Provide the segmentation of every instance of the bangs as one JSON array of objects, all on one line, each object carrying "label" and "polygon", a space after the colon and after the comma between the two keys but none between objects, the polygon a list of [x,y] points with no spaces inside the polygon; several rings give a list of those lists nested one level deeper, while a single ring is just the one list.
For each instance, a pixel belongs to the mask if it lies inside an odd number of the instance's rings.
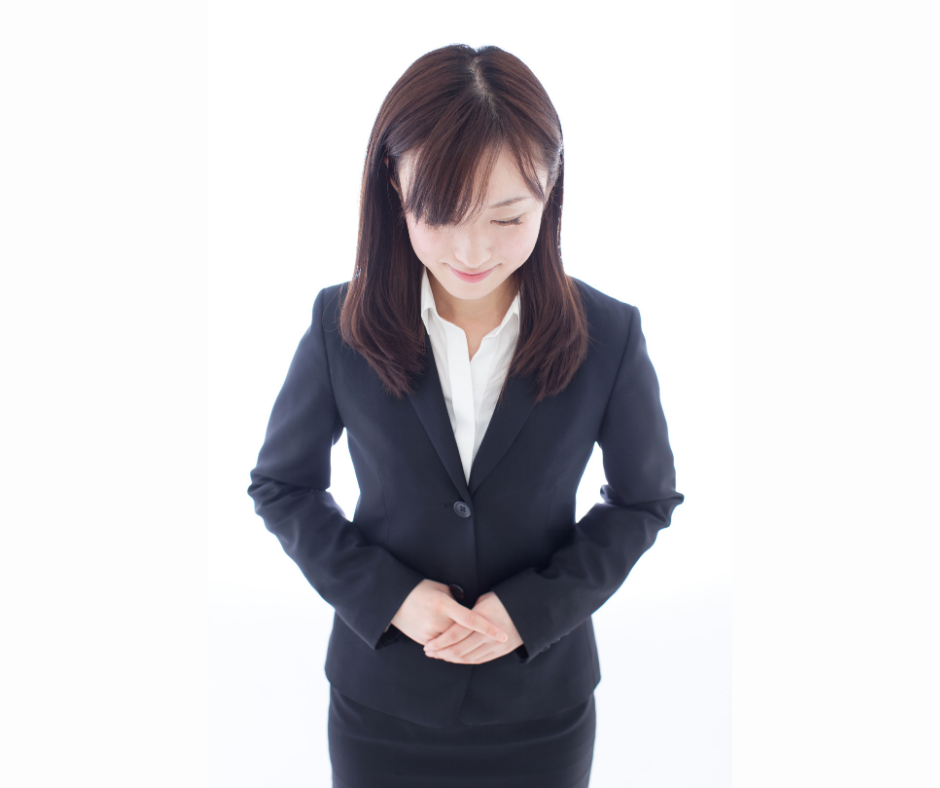
[{"label": "bangs", "polygon": [[513,159],[524,182],[532,195],[542,203],[547,197],[537,174],[540,163],[551,174],[551,168],[539,162],[533,152],[539,147],[534,141],[525,139],[518,129],[502,127],[485,98],[470,108],[463,117],[442,116],[427,140],[411,150],[411,180],[402,207],[420,221],[432,227],[459,225],[476,217],[483,210],[490,176],[501,152]]},{"label": "bangs", "polygon": [[[400,399],[413,392],[428,366],[426,329],[420,318],[421,283],[425,270],[410,239],[406,217],[432,227],[454,227],[476,220],[489,202],[526,196],[540,201],[542,209],[537,238],[527,262],[516,270],[522,305],[520,335],[507,377],[529,377],[536,389],[536,402],[563,391],[587,354],[589,334],[579,289],[565,272],[561,258],[560,230],[564,195],[563,135],[559,118],[542,84],[521,60],[493,45],[474,49],[460,44],[443,47],[419,57],[389,90],[373,124],[363,169],[355,266],[342,307],[341,328],[344,344],[364,356],[387,392]],[[488,201],[497,160],[501,185],[504,164],[517,188],[510,194],[496,194]],[[407,183],[400,177],[402,166],[408,169]]]}]

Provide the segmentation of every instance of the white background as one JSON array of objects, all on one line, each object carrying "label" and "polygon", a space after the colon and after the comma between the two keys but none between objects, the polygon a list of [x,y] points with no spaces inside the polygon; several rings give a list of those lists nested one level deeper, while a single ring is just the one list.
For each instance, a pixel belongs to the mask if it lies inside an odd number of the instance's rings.
[{"label": "white background", "polygon": [[[416,57],[445,43],[496,44],[521,57],[544,83],[561,117],[567,147],[563,253],[568,273],[640,308],[669,423],[683,505],[620,590],[595,617],[602,666],[593,786],[774,786],[870,783],[928,787],[937,784],[936,510],[936,318],[932,305],[938,260],[937,29],[921,4],[748,4],[735,8],[732,48],[730,3],[517,6],[420,4],[322,9],[303,3],[127,4],[37,3],[2,12],[0,27],[3,133],[0,160],[3,363],[2,689],[3,783],[20,786],[59,784],[237,786],[327,785],[325,647],[331,613],[254,514],[246,490],[271,406],[320,288],[350,278],[359,184],[368,133],[385,92]],[[334,448],[334,495],[349,513],[357,492],[342,442]],[[579,515],[595,501],[603,477],[596,454],[582,482]]]}]

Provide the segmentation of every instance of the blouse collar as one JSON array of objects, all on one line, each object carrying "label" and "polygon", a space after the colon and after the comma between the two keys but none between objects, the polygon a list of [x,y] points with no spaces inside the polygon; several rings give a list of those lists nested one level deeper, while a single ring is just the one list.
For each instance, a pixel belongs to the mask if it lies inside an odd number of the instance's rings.
[{"label": "blouse collar", "polygon": [[[426,328],[430,332],[429,316],[432,311],[436,319],[446,322],[438,313],[430,283],[427,268],[423,266],[424,270],[422,277],[421,304],[421,316]],[[519,321],[521,317],[521,299],[518,290],[510,306],[498,327],[490,332],[487,336],[497,335],[509,322],[514,314]]]}]

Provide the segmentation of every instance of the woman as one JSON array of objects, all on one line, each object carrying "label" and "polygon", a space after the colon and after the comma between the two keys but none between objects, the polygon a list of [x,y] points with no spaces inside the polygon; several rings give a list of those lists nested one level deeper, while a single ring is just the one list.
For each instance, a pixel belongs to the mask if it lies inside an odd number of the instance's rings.
[{"label": "woman", "polygon": [[[334,786],[578,788],[588,785],[594,745],[594,690],[601,676],[590,616],[614,593],[680,502],[666,426],[637,310],[564,273],[559,246],[563,183],[562,133],[557,115],[541,84],[521,61],[496,47],[448,46],[419,58],[389,92],[376,119],[365,160],[356,264],[351,281],[322,289],[273,410],[249,491],[257,512],[335,613],[325,667],[331,687],[328,730]],[[349,521],[329,493],[331,448],[345,429],[360,489],[355,515]],[[595,442],[602,447],[606,480],[599,503],[576,523],[574,495]]]}]

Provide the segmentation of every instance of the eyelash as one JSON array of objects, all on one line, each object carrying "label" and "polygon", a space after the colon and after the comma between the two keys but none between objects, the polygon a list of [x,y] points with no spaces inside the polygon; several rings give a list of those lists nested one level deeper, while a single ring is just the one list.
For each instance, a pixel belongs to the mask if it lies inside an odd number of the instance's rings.
[{"label": "eyelash", "polygon": [[497,225],[504,226],[518,225],[522,223],[520,220],[521,216],[513,219],[504,221],[498,220],[494,220]]}]

